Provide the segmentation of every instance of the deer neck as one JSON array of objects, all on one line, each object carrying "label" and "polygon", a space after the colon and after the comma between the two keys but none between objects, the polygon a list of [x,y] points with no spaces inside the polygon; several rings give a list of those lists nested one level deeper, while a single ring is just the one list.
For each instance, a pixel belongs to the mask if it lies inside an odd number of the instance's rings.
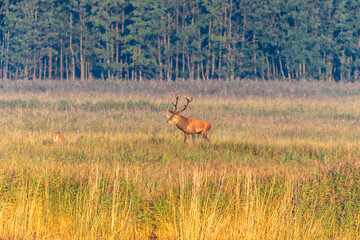
[{"label": "deer neck", "polygon": [[175,125],[181,130],[185,130],[188,124],[188,118],[184,117],[183,117],[179,115],[181,117],[180,121]]}]

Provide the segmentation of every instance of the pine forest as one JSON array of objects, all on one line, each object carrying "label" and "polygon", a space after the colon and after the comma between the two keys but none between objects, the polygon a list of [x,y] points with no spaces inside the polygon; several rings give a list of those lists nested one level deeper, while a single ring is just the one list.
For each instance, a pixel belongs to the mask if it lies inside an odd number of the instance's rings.
[{"label": "pine forest", "polygon": [[360,81],[360,0],[354,0],[271,0],[78,0],[2,0],[0,4],[0,79],[45,80],[49,79],[90,81],[95,79],[106,80],[156,80],[175,81],[180,79],[205,80],[223,80],[250,79],[296,81],[304,79],[311,81]]}]

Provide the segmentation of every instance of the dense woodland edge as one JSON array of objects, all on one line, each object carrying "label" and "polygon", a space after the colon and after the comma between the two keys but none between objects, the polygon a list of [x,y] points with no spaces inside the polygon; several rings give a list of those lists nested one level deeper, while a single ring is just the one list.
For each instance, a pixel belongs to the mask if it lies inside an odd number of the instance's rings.
[{"label": "dense woodland edge", "polygon": [[145,80],[149,79],[166,80],[192,79],[203,80],[221,79],[230,80],[247,78],[268,80],[279,79],[290,81],[303,79],[333,81],[360,81],[360,0],[327,0],[307,1],[293,0],[289,1],[241,0],[72,0],[4,0],[0,4],[0,79],[44,80],[49,79],[90,81],[94,79],[110,80]]}]

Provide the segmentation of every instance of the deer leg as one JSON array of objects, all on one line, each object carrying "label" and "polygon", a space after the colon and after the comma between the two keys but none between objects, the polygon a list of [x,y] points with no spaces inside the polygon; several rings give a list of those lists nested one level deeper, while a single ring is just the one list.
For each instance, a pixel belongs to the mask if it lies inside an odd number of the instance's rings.
[{"label": "deer leg", "polygon": [[195,134],[193,132],[192,136],[193,144],[195,144]]},{"label": "deer leg", "polygon": [[187,138],[187,134],[185,132],[184,134],[184,143],[186,143]]},{"label": "deer leg", "polygon": [[207,136],[207,132],[203,131],[202,133],[201,131],[201,134],[205,141],[211,142],[210,141]]}]

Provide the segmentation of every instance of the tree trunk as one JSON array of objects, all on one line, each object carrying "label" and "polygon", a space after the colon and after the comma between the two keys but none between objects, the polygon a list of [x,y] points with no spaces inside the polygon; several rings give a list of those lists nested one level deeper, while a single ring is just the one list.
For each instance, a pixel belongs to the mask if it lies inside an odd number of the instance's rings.
[{"label": "tree trunk", "polygon": [[303,69],[302,73],[305,77],[306,71],[306,65],[304,61],[303,64],[302,71]]},{"label": "tree trunk", "polygon": [[59,79],[57,78],[59,75],[59,60],[57,56],[56,56],[54,60],[55,66],[54,75],[54,79]]},{"label": "tree trunk", "polygon": [[328,61],[327,64],[328,67],[326,69],[326,80],[329,81],[333,81],[332,70],[332,65],[331,61]]},{"label": "tree trunk", "polygon": [[222,64],[222,50],[220,45],[219,58],[218,66],[219,76],[217,77],[221,78],[222,76],[221,72]]},{"label": "tree trunk", "polygon": [[[3,72],[4,62],[4,58],[2,57],[0,60],[0,79],[3,79]],[[5,55],[5,36],[4,36],[1,49],[1,56],[6,56]]]},{"label": "tree trunk", "polygon": [[254,71],[255,79],[257,75],[256,60],[256,53],[254,53],[253,56],[253,63]]},{"label": "tree trunk", "polygon": [[207,78],[205,75],[204,65],[202,61],[201,62],[200,66],[201,64],[201,77],[204,82]]},{"label": "tree trunk", "polygon": [[89,72],[90,66],[89,68],[89,63],[87,63],[89,62],[85,63],[86,68],[85,73],[86,73],[85,77],[85,81],[90,81],[90,77],[89,79],[90,75]]},{"label": "tree trunk", "polygon": [[118,21],[115,26],[116,37],[115,42],[116,40],[115,47],[116,45],[115,54],[115,58],[117,65],[119,62],[119,38],[118,33],[119,35],[119,30]]},{"label": "tree trunk", "polygon": [[25,80],[28,80],[28,58],[26,58],[25,62],[25,66],[24,70]]},{"label": "tree trunk", "polygon": [[72,68],[71,72],[72,76],[72,80],[75,81],[75,58],[76,57],[72,56]]},{"label": "tree trunk", "polygon": [[[285,79],[285,74],[284,76],[283,68],[282,64],[281,57],[279,57],[279,63],[280,71],[282,75],[282,78]],[[278,53],[279,55],[279,51],[277,51]]]},{"label": "tree trunk", "polygon": [[49,56],[48,71],[48,77],[51,81],[52,77],[52,53],[50,50]]},{"label": "tree trunk", "polygon": [[45,82],[46,78],[46,73],[47,65],[46,67],[47,63],[46,65],[47,62],[45,57],[44,60],[44,64],[43,75],[43,79]]},{"label": "tree trunk", "polygon": [[[121,47],[120,50],[120,56],[121,72],[120,71],[121,78],[122,78],[124,74],[124,70],[125,71],[127,70],[124,68],[124,64],[126,60],[123,60],[124,56],[121,50]],[[123,9],[122,14],[122,22],[121,31],[122,35],[120,36],[123,36],[125,28],[125,12]],[[123,42],[123,38],[121,38],[121,42]],[[124,77],[126,80],[126,76],[125,76]],[[126,71],[125,73],[125,75],[126,75]],[[129,72],[128,70],[127,73]],[[126,58],[126,55],[125,56]]]},{"label": "tree trunk", "polygon": [[80,40],[80,59],[81,71],[81,75],[80,79],[82,82],[85,81],[85,65],[83,51],[83,37],[81,33]]},{"label": "tree trunk", "polygon": [[[119,30],[118,21],[115,26],[116,39],[114,40],[116,41],[115,44],[115,60],[117,67],[119,64]],[[116,78],[119,79],[119,71],[116,71]]]},{"label": "tree trunk", "polygon": [[66,76],[66,80],[70,79],[69,78],[69,70],[68,59],[69,58],[65,57],[65,62]]},{"label": "tree trunk", "polygon": [[200,64],[198,63],[196,64],[197,72],[197,78],[196,76],[197,80],[200,80]]},{"label": "tree trunk", "polygon": [[270,71],[269,56],[268,58],[267,54],[266,52],[266,56],[267,70],[267,80],[270,80],[270,73],[271,69]]},{"label": "tree trunk", "polygon": [[[177,80],[179,76],[179,52],[177,48],[175,54],[176,54],[175,63],[175,80]],[[175,24],[176,34],[178,33],[179,21],[179,7],[176,7],[175,12]]]},{"label": "tree trunk", "polygon": [[262,55],[261,60],[262,58],[261,64],[262,62],[261,67],[261,76],[260,76],[263,81],[265,79],[265,75],[264,70],[265,72],[264,67],[264,63],[265,59],[264,61],[264,55]]},{"label": "tree trunk", "polygon": [[162,58],[161,51],[162,53],[161,48],[161,41],[159,35],[158,37],[158,56],[159,68],[160,80],[163,80],[163,71]]},{"label": "tree trunk", "polygon": [[107,60],[108,65],[108,69],[107,73],[108,71],[107,76],[108,74],[107,78],[108,80],[111,79],[111,75],[110,64],[110,59]]},{"label": "tree trunk", "polygon": [[177,53],[176,52],[175,67],[175,79],[177,80],[179,76],[179,57]]},{"label": "tree trunk", "polygon": [[60,79],[62,82],[63,78],[63,70],[64,72],[63,65],[63,48],[62,39],[60,39]]},{"label": "tree trunk", "polygon": [[19,71],[20,68],[17,64],[15,75],[14,81],[15,80],[19,79],[18,78],[19,73],[20,69]]},{"label": "tree trunk", "polygon": [[359,73],[358,69],[357,71],[356,69],[354,72],[354,81],[358,81]]},{"label": "tree trunk", "polygon": [[233,2],[234,1],[230,0],[229,11],[229,18],[228,23],[229,23],[228,44],[228,62],[230,66],[227,67],[231,68],[229,70],[229,79],[232,80],[234,79],[234,74],[235,64],[233,60],[233,55],[232,53],[234,49],[233,48],[233,41],[232,36],[233,38],[232,31],[232,22]]},{"label": "tree trunk", "polygon": [[[351,78],[351,74],[350,71],[347,71],[347,79],[349,82]],[[351,65],[350,60],[351,62],[351,58],[348,58],[348,65],[350,66]]]},{"label": "tree trunk", "polygon": [[205,69],[205,73],[203,70],[204,77],[206,81],[207,80],[209,79],[210,68],[210,64],[211,48],[211,43],[210,39],[212,31],[212,22],[210,18],[209,23],[209,29],[208,34],[209,38],[208,45],[208,51],[206,63]]},{"label": "tree trunk", "polygon": [[184,78],[185,74],[185,47],[183,42],[182,44],[183,47],[182,52],[182,75]]},{"label": "tree trunk", "polygon": [[42,78],[42,68],[43,66],[41,58],[39,60],[39,71],[38,78],[41,82]]},{"label": "tree trunk", "polygon": [[[74,52],[72,44],[72,33],[70,33],[70,37],[69,44],[71,46],[69,46],[71,54],[71,66],[72,64],[71,73],[72,77],[71,77],[74,82],[75,78],[75,59]],[[72,31],[72,14],[70,11],[70,28]]]},{"label": "tree trunk", "polygon": [[36,81],[36,58],[34,55],[33,62],[33,81]]},{"label": "tree trunk", "polygon": [[[256,63],[257,59],[256,52],[254,52],[253,57],[254,71],[255,79],[257,75],[257,69],[256,65],[257,61]],[[253,41],[252,41],[255,46],[255,42],[256,38],[254,33],[253,37]]]},{"label": "tree trunk", "polygon": [[171,81],[172,71],[172,59],[170,55],[171,41],[170,42],[171,25],[171,17],[170,13],[168,13],[167,18],[168,22],[167,20],[168,33],[165,39],[167,40],[167,47],[166,51],[167,57],[167,81]]},{"label": "tree trunk", "polygon": [[191,58],[190,54],[187,54],[187,62],[189,73],[189,78],[190,80],[194,80],[193,64],[192,62],[191,64]]},{"label": "tree trunk", "polygon": [[8,69],[9,61],[8,63],[9,59],[9,30],[8,33],[5,33],[4,42],[5,40],[5,57],[3,73],[3,80],[7,80],[8,76]]}]

